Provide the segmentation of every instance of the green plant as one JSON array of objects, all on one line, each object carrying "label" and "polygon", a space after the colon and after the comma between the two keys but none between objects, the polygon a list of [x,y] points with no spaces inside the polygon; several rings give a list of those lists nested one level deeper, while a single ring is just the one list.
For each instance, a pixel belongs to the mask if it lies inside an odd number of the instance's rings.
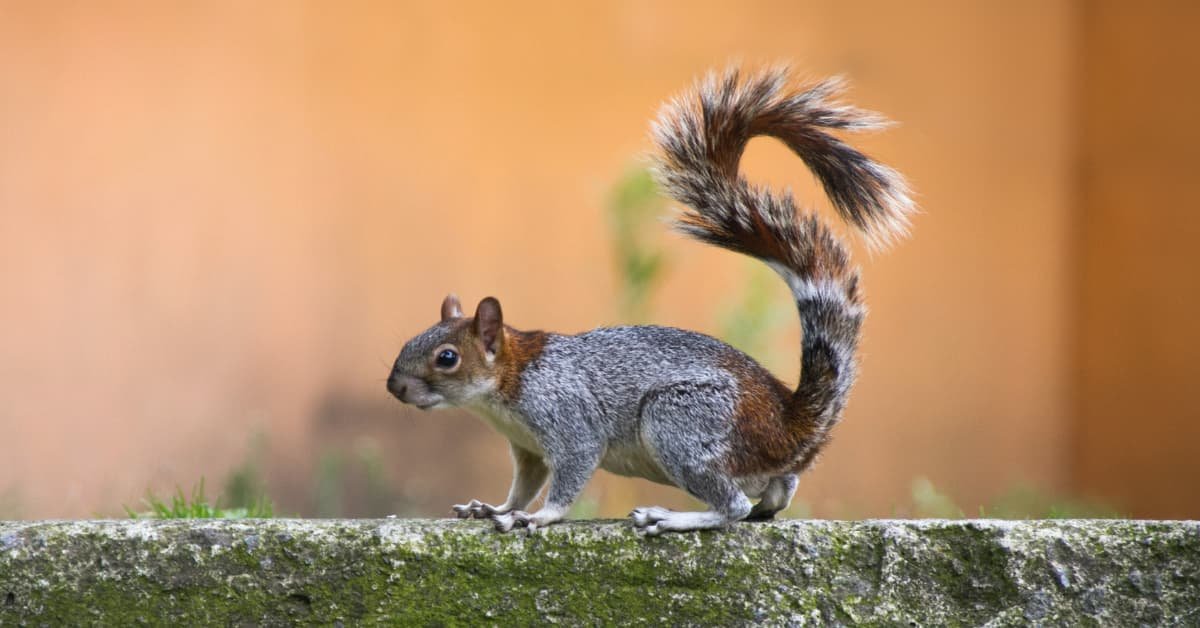
[{"label": "green plant", "polygon": [[[993,499],[990,503],[978,506],[977,512],[979,518],[1020,519],[1103,518],[1118,518],[1122,516],[1118,511],[1102,503],[1078,498],[1060,496],[1028,485],[1020,484]],[[921,477],[913,481],[911,491],[912,506],[908,513],[913,517],[928,518],[966,518],[965,511],[951,498],[937,489],[929,479]]]},{"label": "green plant", "polygon": [[358,443],[355,448],[355,455],[362,471],[364,495],[363,500],[366,513],[371,516],[381,516],[394,513],[400,501],[386,471],[382,452],[378,444],[372,439],[366,439]]},{"label": "green plant", "polygon": [[345,466],[343,457],[340,452],[325,452],[319,457],[313,485],[315,510],[318,517],[334,517],[339,516],[345,511],[342,486],[344,484]]},{"label": "green plant", "polygon": [[20,518],[22,510],[21,505],[22,502],[19,491],[14,487],[10,487],[0,493],[0,520],[9,519],[16,519]]},{"label": "green plant", "polygon": [[243,507],[223,508],[218,505],[219,499],[210,504],[205,494],[205,482],[203,478],[192,490],[190,497],[184,493],[183,489],[177,486],[176,493],[166,501],[149,491],[143,501],[148,510],[138,512],[127,506],[123,506],[126,513],[130,518],[165,519],[212,519],[269,518],[273,517],[273,503],[264,496],[260,496],[257,502]]},{"label": "green plant", "polygon": [[612,189],[607,206],[613,245],[620,282],[620,315],[622,320],[633,323],[643,323],[647,321],[651,293],[661,280],[665,266],[665,256],[658,247],[646,241],[659,231],[653,226],[665,206],[665,199],[661,196],[650,172],[644,168],[634,168],[627,172]]},{"label": "green plant", "polygon": [[231,508],[253,509],[257,504],[268,502],[266,484],[262,477],[260,469],[260,462],[265,456],[266,441],[265,436],[260,433],[252,437],[248,449],[246,456],[242,463],[231,471],[226,478],[221,495],[224,502]]},{"label": "green plant", "polygon": [[313,480],[313,503],[316,515],[322,517],[367,516],[380,516],[411,511],[411,504],[403,493],[396,488],[388,476],[380,446],[372,439],[362,439],[349,449],[340,448],[326,450],[319,457]]},{"label": "green plant", "polygon": [[[795,313],[789,302],[776,298],[776,289],[782,289],[783,284],[774,273],[754,259],[747,270],[742,294],[723,308],[719,317],[719,338],[768,366],[775,366],[778,361],[780,352],[772,342],[772,338],[786,325],[795,320]],[[787,355],[792,356],[796,351],[790,347]]]},{"label": "green plant", "polygon": [[965,517],[963,510],[948,496],[937,490],[929,479],[921,477],[912,481],[911,494],[914,516],[924,518],[961,518]]},{"label": "green plant", "polygon": [[991,501],[987,506],[980,508],[980,516],[1004,519],[1052,519],[1075,518],[1122,518],[1122,514],[1107,504],[1092,500],[1054,495],[1025,484],[1019,484]]}]

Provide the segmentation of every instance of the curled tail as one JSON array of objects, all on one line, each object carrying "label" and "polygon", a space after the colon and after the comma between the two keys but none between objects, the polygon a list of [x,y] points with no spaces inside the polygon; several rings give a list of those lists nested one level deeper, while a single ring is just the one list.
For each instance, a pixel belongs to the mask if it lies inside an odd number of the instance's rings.
[{"label": "curled tail", "polygon": [[854,378],[854,357],[865,312],[858,288],[858,274],[839,238],[812,212],[799,217],[792,196],[748,183],[737,171],[747,141],[760,134],[777,138],[797,154],[818,178],[838,213],[873,244],[884,244],[905,233],[914,207],[902,176],[829,134],[829,130],[858,131],[887,126],[883,117],[832,101],[843,86],[836,78],[802,88],[791,87],[784,69],[772,69],[743,78],[735,68],[720,75],[709,75],[690,91],[664,105],[652,130],[657,149],[655,171],[659,184],[675,199],[691,208],[676,218],[675,227],[693,238],[760,259],[777,271],[790,287],[799,308],[803,332],[801,380],[787,408],[803,448],[798,466],[805,467],[828,437],[828,430],[838,420]]}]

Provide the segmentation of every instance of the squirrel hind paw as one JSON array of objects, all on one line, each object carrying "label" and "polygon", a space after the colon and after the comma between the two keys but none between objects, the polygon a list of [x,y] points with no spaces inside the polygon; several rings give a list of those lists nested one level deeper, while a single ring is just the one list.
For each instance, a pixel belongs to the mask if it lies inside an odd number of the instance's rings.
[{"label": "squirrel hind paw", "polygon": [[714,511],[684,512],[671,511],[661,508],[651,507],[635,509],[631,514],[636,528],[648,536],[655,536],[667,531],[676,531],[680,532],[698,530],[705,530],[723,527],[745,516],[738,517]]},{"label": "squirrel hind paw", "polygon": [[666,518],[671,512],[669,509],[653,506],[651,507],[642,507],[634,509],[630,514],[634,527],[644,529]]},{"label": "squirrel hind paw", "polygon": [[536,519],[529,513],[524,511],[514,510],[509,512],[492,514],[490,517],[493,522],[495,527],[498,532],[506,533],[516,528],[526,528],[529,533],[533,533],[537,530],[538,526]]}]

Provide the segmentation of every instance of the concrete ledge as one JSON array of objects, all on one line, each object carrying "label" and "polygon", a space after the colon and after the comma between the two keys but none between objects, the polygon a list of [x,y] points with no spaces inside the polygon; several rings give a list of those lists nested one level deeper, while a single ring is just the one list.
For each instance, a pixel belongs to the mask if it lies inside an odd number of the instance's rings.
[{"label": "concrete ledge", "polygon": [[752,622],[776,624],[1001,625],[1058,624],[1125,625],[1200,622],[1200,522],[1086,521],[792,521],[739,525],[727,531],[640,538],[623,522],[577,522],[554,526],[533,537],[495,534],[486,523],[443,520],[324,520],[159,521],[0,522],[0,625],[162,624],[263,624],[387,622],[414,625],[477,622],[525,625],[531,623],[734,624]]}]

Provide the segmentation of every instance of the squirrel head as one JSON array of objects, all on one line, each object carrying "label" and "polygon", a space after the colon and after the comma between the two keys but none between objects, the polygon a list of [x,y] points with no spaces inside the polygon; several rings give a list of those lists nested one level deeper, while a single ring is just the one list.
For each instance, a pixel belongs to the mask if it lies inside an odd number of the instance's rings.
[{"label": "squirrel head", "polygon": [[467,405],[485,398],[496,391],[506,334],[499,301],[491,296],[478,303],[474,318],[465,318],[458,297],[452,294],[446,297],[441,306],[441,320],[406,343],[396,360],[387,383],[388,391],[402,402],[426,409]]}]

